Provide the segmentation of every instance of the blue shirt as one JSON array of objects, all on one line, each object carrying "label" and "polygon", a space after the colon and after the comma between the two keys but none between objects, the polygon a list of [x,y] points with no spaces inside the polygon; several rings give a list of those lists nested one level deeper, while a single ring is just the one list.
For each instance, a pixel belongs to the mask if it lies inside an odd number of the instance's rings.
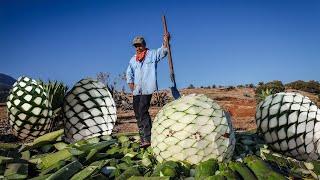
[{"label": "blue shirt", "polygon": [[126,72],[127,83],[134,83],[135,87],[134,85],[133,95],[147,95],[151,94],[158,89],[157,84],[157,63],[167,55],[167,48],[162,47],[157,49],[151,50],[147,50],[147,52],[145,56],[145,58],[142,62],[136,61],[136,55],[133,56],[130,60],[129,65]]}]

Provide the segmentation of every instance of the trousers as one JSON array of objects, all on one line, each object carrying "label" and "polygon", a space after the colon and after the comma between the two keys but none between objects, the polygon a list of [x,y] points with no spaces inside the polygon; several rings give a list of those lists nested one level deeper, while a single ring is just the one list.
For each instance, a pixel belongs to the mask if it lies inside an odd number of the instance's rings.
[{"label": "trousers", "polygon": [[150,102],[152,97],[152,94],[148,95],[137,95],[133,96],[133,107],[139,131],[139,134],[142,142],[148,141],[149,143],[151,140],[151,131],[152,125],[151,118],[148,111],[150,106]]}]

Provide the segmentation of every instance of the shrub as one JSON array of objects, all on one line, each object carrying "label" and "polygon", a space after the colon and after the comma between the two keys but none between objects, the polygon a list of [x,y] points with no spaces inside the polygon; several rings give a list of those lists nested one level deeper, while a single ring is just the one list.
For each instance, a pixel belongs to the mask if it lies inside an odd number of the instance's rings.
[{"label": "shrub", "polygon": [[193,84],[191,84],[186,88],[189,89],[194,89],[195,88]]},{"label": "shrub", "polygon": [[228,91],[235,89],[235,87],[233,86],[229,86],[225,89]]},{"label": "shrub", "polygon": [[252,96],[248,93],[246,91],[243,95],[246,97],[250,97]]},{"label": "shrub", "polygon": [[316,81],[312,80],[307,82],[301,80],[297,80],[299,81],[296,81],[286,84],[286,88],[287,87],[294,89],[303,91],[311,93],[320,94],[320,85],[318,81]]},{"label": "shrub", "polygon": [[268,88],[264,90],[263,89],[259,95],[258,93],[257,99],[257,103],[261,102],[261,101],[265,100],[266,97],[275,93],[272,93],[272,89],[268,89]]},{"label": "shrub", "polygon": [[267,89],[272,90],[271,93],[273,94],[277,93],[282,92],[285,90],[285,86],[283,85],[281,81],[275,80],[270,82],[269,82],[265,84],[257,86],[255,92],[256,94],[260,94],[263,92],[261,91],[266,91]]},{"label": "shrub", "polygon": [[280,93],[278,92],[283,92],[285,90],[285,86],[283,85],[281,81],[277,80],[275,80],[270,82],[269,82],[265,84],[262,84],[256,87],[255,91],[258,104],[262,98],[262,100],[267,96],[273,94]]}]

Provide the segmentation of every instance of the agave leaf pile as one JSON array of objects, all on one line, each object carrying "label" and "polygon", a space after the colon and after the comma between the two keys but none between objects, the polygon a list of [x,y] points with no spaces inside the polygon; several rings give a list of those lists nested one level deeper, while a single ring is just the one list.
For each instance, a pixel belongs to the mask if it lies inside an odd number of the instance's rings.
[{"label": "agave leaf pile", "polygon": [[[192,165],[184,161],[164,161],[160,164],[156,159],[151,148],[144,149],[140,148],[138,141],[139,137],[136,133],[96,137],[85,140],[81,140],[71,144],[68,144],[63,141],[63,130],[59,130],[44,135],[34,140],[33,142],[19,145],[18,144],[0,143],[0,178],[13,179],[121,179],[227,179],[271,179],[304,178],[316,179],[320,172],[320,161],[313,161],[307,163],[283,156],[264,148],[257,150],[261,154],[253,155],[247,155],[240,158],[235,155],[231,161],[227,162],[220,162],[214,159],[211,159]],[[244,141],[248,134],[242,133],[236,134],[237,139]],[[237,144],[235,151],[242,151]],[[248,148],[251,144],[247,143]]]}]

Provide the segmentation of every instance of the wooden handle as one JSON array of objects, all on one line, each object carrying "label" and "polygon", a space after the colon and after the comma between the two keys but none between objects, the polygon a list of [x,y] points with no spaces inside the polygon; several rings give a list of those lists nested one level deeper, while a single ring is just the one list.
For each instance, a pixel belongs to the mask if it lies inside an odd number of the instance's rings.
[{"label": "wooden handle", "polygon": [[[172,58],[170,44],[167,40],[166,42],[165,42],[168,49],[168,60],[169,64],[170,76],[172,83],[173,81],[174,86],[176,86],[175,78],[174,73],[174,69],[173,67]],[[164,34],[167,34],[168,33],[166,19],[164,15],[162,17],[163,28],[164,30]]]}]

